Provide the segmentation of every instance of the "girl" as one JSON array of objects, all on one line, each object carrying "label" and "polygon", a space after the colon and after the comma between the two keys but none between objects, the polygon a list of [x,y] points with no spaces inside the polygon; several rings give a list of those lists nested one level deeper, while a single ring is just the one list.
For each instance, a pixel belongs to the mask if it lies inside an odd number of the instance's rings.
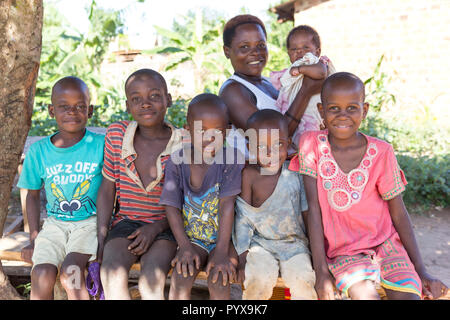
[{"label": "girl", "polygon": [[317,105],[328,130],[306,132],[301,137],[299,143],[299,154],[291,160],[290,169],[305,175],[304,180],[309,207],[308,226],[314,267],[316,274],[316,290],[320,299],[334,299],[333,286],[353,299],[379,299],[374,283],[379,281],[389,299],[421,299],[422,293],[429,298],[438,298],[446,293],[448,289],[443,283],[428,274],[421,258],[409,218],[401,196],[407,183],[403,172],[399,167],[391,145],[381,140],[362,134],[358,129],[368,110],[368,104],[364,102],[365,96],[363,83],[359,78],[349,73],[342,72],[332,75],[325,81],[321,95],[322,102]]}]

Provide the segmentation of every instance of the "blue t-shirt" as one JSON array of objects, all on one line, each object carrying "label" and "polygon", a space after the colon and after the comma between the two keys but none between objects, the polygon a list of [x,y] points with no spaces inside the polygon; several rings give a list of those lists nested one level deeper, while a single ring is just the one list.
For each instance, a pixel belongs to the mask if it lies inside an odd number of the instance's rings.
[{"label": "blue t-shirt", "polygon": [[56,148],[50,140],[55,134],[37,142],[31,145],[26,155],[20,177],[17,186],[24,189],[39,190],[44,184],[47,201],[47,214],[63,221],[79,221],[96,214],[96,201],[98,189],[102,180],[102,175],[104,144],[104,135],[86,130],[84,137],[76,144],[67,148]]}]

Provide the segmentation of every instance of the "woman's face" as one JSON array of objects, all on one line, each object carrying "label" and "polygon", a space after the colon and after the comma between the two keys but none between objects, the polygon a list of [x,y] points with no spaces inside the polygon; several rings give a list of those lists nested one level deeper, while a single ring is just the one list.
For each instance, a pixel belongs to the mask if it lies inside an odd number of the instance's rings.
[{"label": "woman's face", "polygon": [[225,56],[230,59],[234,71],[249,76],[260,76],[267,62],[268,56],[268,52],[266,44],[266,37],[260,25],[252,23],[246,23],[237,27],[234,37],[232,40],[230,47],[224,47]]}]

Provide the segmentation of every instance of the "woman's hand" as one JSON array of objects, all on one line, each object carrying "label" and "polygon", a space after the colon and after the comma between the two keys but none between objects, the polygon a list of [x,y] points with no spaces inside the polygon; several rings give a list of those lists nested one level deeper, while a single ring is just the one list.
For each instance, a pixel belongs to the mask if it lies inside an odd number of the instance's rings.
[{"label": "woman's hand", "polygon": [[307,76],[304,76],[304,77],[301,89],[300,88],[299,93],[303,91],[303,94],[310,97],[321,92],[322,87],[325,80],[326,79],[323,79],[315,80]]}]

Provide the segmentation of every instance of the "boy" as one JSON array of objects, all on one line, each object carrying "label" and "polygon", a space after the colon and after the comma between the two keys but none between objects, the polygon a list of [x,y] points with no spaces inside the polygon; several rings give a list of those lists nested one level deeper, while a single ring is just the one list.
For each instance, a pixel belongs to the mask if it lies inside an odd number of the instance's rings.
[{"label": "boy", "polygon": [[[86,121],[92,116],[93,108],[90,104],[89,89],[83,81],[75,77],[65,77],[56,82],[52,89],[51,103],[48,108],[50,116],[55,118],[59,131],[45,139],[41,140],[30,147],[24,162],[23,170],[18,183],[19,188],[28,189],[26,201],[30,230],[30,245],[22,250],[22,256],[27,261],[32,260],[33,266],[31,274],[31,299],[53,299],[53,290],[59,266],[61,282],[67,293],[68,299],[90,299],[86,289],[84,275],[87,263],[95,259],[97,250],[96,227],[96,203],[97,191],[101,182],[101,174],[103,159],[104,136],[86,130]],[[40,190],[43,183],[45,187],[48,217],[44,223],[43,228],[39,232],[40,210]]]},{"label": "boy", "polygon": [[[142,299],[164,299],[164,287],[166,276],[170,268],[170,262],[176,252],[176,243],[168,227],[164,206],[158,204],[164,180],[164,166],[171,152],[181,141],[180,131],[164,121],[167,108],[171,106],[172,101],[165,80],[158,72],[148,69],[140,69],[129,76],[125,83],[126,103],[127,112],[131,114],[135,121],[121,121],[111,124],[107,131],[105,145],[105,163],[103,171],[103,179],[98,196],[98,233],[99,249],[98,256],[101,263],[101,279],[106,299],[131,299],[128,289],[128,276],[130,267],[139,260],[141,265],[141,274],[138,285]],[[111,218],[112,217],[111,231],[109,230]],[[115,214],[111,217],[116,204]]]},{"label": "boy", "polygon": [[243,166],[225,158],[227,149],[223,147],[228,121],[226,107],[220,98],[212,94],[202,94],[195,97],[188,106],[187,119],[187,127],[193,143],[185,145],[179,152],[171,155],[166,167],[166,178],[160,202],[165,206],[169,223],[178,244],[178,251],[171,264],[174,268],[171,280],[169,299],[190,299],[191,289],[197,275],[205,265],[208,276],[208,286],[211,299],[230,299],[230,283],[235,277],[236,254],[232,257],[233,248],[230,243],[234,214],[234,203],[236,195],[240,193],[241,173]]},{"label": "boy", "polygon": [[247,121],[247,127],[256,131],[258,153],[256,157],[258,164],[250,164],[242,172],[242,190],[236,201],[236,218],[234,226],[233,242],[239,255],[238,278],[244,284],[243,299],[270,299],[280,271],[282,277],[291,292],[292,299],[318,299],[314,289],[315,277],[312,268],[304,221],[301,212],[307,211],[307,206],[302,179],[288,170],[288,162],[285,162],[288,154],[289,139],[287,125],[282,114],[274,110],[266,109],[255,112]]}]

